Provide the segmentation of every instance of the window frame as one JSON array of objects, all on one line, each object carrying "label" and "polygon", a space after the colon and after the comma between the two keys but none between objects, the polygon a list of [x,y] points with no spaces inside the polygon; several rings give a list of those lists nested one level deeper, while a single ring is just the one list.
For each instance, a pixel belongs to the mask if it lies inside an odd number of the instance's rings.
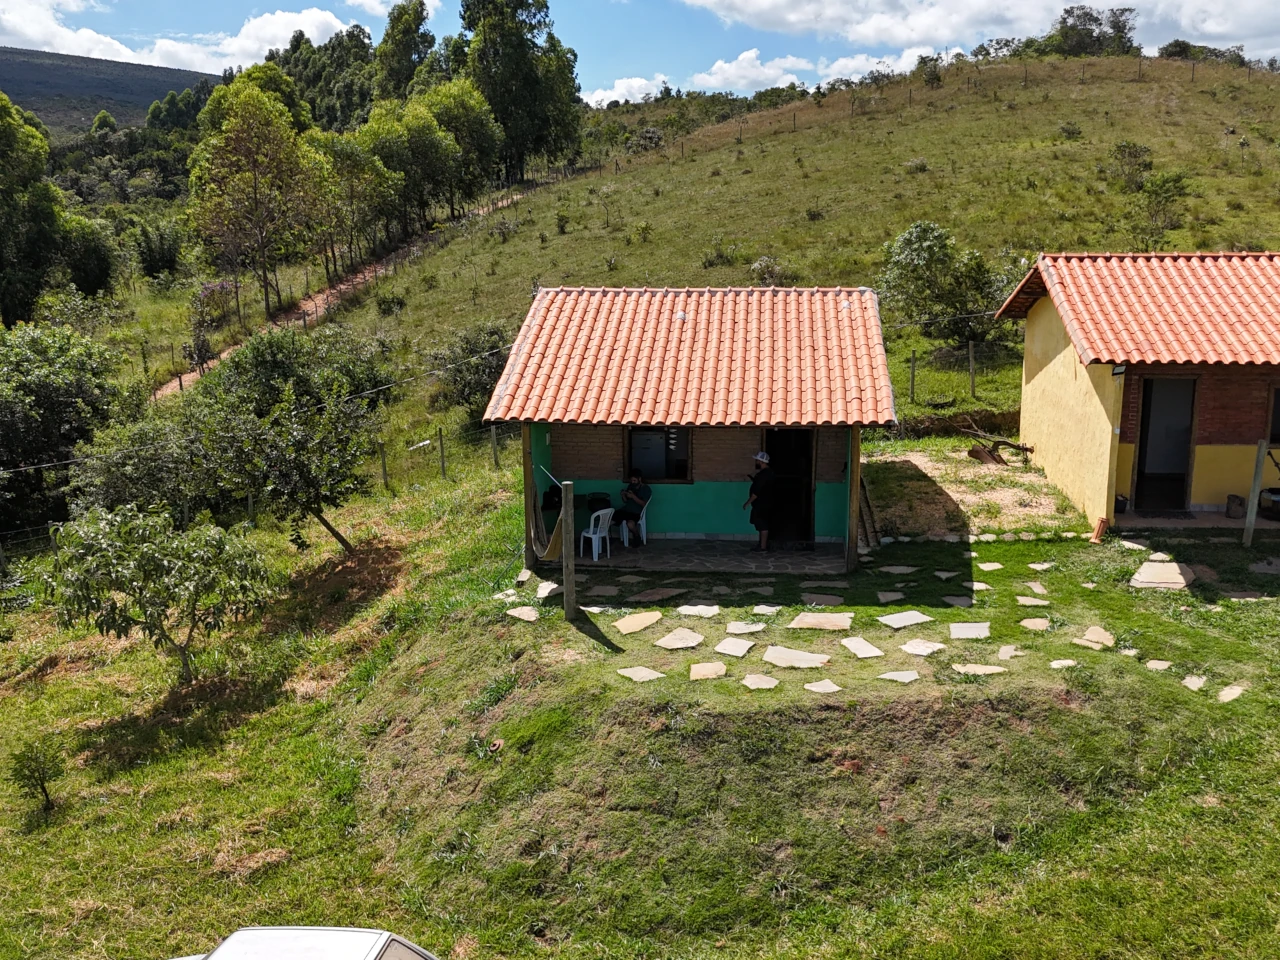
[{"label": "window frame", "polygon": [[688,439],[687,475],[683,478],[655,478],[642,474],[644,483],[649,485],[664,484],[682,484],[686,485],[694,483],[694,438],[695,432],[692,427],[681,425],[628,425],[624,432],[623,439],[623,454],[625,473],[624,481],[629,481],[632,467],[632,434],[636,431],[665,433],[672,430],[680,430],[686,432]]}]

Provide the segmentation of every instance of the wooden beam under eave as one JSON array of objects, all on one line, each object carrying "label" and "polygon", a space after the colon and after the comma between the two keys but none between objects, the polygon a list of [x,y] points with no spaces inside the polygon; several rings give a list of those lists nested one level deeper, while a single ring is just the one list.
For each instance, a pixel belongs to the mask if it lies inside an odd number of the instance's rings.
[{"label": "wooden beam under eave", "polygon": [[857,569],[858,563],[859,514],[860,506],[861,478],[861,426],[854,424],[851,428],[848,476],[849,486],[848,513],[848,524],[846,540],[846,572],[852,573]]},{"label": "wooden beam under eave", "polygon": [[523,481],[524,492],[525,530],[524,567],[532,570],[538,558],[533,543],[533,535],[535,516],[534,511],[538,509],[537,496],[532,453],[532,436],[531,425],[527,422],[521,424]]}]

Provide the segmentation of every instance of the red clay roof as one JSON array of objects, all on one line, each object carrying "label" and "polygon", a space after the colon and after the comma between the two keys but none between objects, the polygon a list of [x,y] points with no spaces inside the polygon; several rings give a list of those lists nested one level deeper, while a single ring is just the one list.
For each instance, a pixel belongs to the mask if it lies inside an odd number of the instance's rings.
[{"label": "red clay roof", "polygon": [[1044,254],[1001,309],[999,317],[1023,318],[1040,297],[1050,296],[1081,358],[1087,363],[1280,363],[1280,253],[1233,253],[1199,254],[1154,253],[1150,254]]},{"label": "red clay roof", "polygon": [[521,329],[485,419],[569,423],[688,425],[813,425],[886,424],[896,418],[875,293],[867,289],[571,289],[540,290]]}]

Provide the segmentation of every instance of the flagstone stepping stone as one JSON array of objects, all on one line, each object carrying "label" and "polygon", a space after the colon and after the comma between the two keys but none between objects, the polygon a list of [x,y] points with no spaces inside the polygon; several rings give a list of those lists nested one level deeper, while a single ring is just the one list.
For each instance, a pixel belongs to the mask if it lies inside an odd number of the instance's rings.
[{"label": "flagstone stepping stone", "polygon": [[950,636],[952,640],[975,639],[985,639],[990,637],[990,622],[980,623],[950,623]]},{"label": "flagstone stepping stone", "polygon": [[756,645],[754,641],[750,641],[735,637],[728,637],[715,647],[715,652],[739,658],[743,657]]},{"label": "flagstone stepping stone", "polygon": [[539,618],[539,612],[536,608],[529,606],[517,607],[506,611],[507,615],[526,622],[536,622]]},{"label": "flagstone stepping stone", "polygon": [[585,582],[589,579],[587,574],[575,574],[574,581],[580,583]]},{"label": "flagstone stepping stone", "polygon": [[830,693],[839,692],[843,689],[829,679],[824,679],[820,681],[805,684],[804,688],[809,691],[819,693]]},{"label": "flagstone stepping stone", "polygon": [[681,626],[662,638],[656,641],[654,645],[670,650],[685,649],[695,647],[702,643],[705,638],[700,634]]},{"label": "flagstone stepping stone", "polygon": [[1172,662],[1161,660],[1149,660],[1146,664],[1147,669],[1154,672],[1161,672],[1166,670],[1172,666]]},{"label": "flagstone stepping stone", "polygon": [[878,601],[882,604],[886,604],[905,599],[905,593],[898,591],[882,591],[877,593]]},{"label": "flagstone stepping stone", "polygon": [[884,656],[882,651],[861,637],[848,637],[839,642],[859,659],[874,658]]},{"label": "flagstone stepping stone", "polygon": [[1068,659],[1053,660],[1049,665],[1051,669],[1058,670],[1076,666],[1078,662]]},{"label": "flagstone stepping stone", "polygon": [[1148,558],[1148,560],[1154,562],[1168,562],[1172,560],[1172,558],[1169,554],[1162,552],[1154,552]]},{"label": "flagstone stepping stone", "polygon": [[962,583],[962,585],[974,592],[979,592],[991,590],[992,588],[989,584],[979,581],[966,581]]},{"label": "flagstone stepping stone", "polygon": [[628,602],[641,603],[659,602],[688,592],[687,588],[656,587],[636,594],[628,598]]},{"label": "flagstone stepping stone", "polygon": [[981,542],[994,542],[998,539],[996,535],[991,533],[983,533],[977,539]]},{"label": "flagstone stepping stone", "polygon": [[1026,652],[1018,650],[1016,645],[1004,645],[999,649],[998,658],[1002,661],[1007,661],[1016,657],[1027,656]]},{"label": "flagstone stepping stone", "polygon": [[825,666],[830,660],[830,655],[816,654],[784,647],[771,645],[767,649],[762,659],[767,662],[780,667],[803,669],[815,668]]},{"label": "flagstone stepping stone", "polygon": [[821,606],[839,606],[844,604],[844,597],[824,594],[806,593],[802,593],[801,598],[804,603],[808,605]]},{"label": "flagstone stepping stone", "polygon": [[933,621],[935,619],[917,611],[913,610],[877,617],[878,621],[896,630]]},{"label": "flagstone stepping stone", "polygon": [[618,578],[619,583],[632,584],[644,582],[647,578],[635,575],[625,575]]},{"label": "flagstone stepping stone", "polygon": [[801,589],[808,588],[833,588],[848,589],[848,582],[839,580],[811,580],[803,581],[800,585]]},{"label": "flagstone stepping stone", "polygon": [[879,568],[878,572],[883,573],[901,575],[908,575],[917,572],[920,568],[911,566],[892,565]]},{"label": "flagstone stepping stone", "polygon": [[963,675],[981,676],[992,675],[1007,672],[1007,668],[992,665],[972,664],[952,664],[952,670]]},{"label": "flagstone stepping stone", "polygon": [[756,587],[748,588],[748,591],[755,594],[766,597],[771,597],[774,593],[774,587],[762,586],[760,587]]},{"label": "flagstone stepping stone", "polygon": [[1149,549],[1149,542],[1138,540],[1122,540],[1121,545],[1127,549],[1137,551],[1145,551]]},{"label": "flagstone stepping stone", "polygon": [[969,596],[944,596],[943,599],[949,606],[960,608],[971,608],[974,604],[974,599]]},{"label": "flagstone stepping stone", "polygon": [[1218,695],[1218,701],[1221,703],[1227,703],[1236,699],[1244,693],[1247,688],[1243,685],[1231,685],[1221,690]]},{"label": "flagstone stepping stone", "polygon": [[1204,676],[1188,675],[1181,682],[1183,686],[1193,691],[1198,691],[1203,688],[1208,679]]},{"label": "flagstone stepping stone", "polygon": [[627,635],[635,633],[647,628],[662,619],[661,611],[647,611],[631,614],[616,621],[613,625],[620,633]]},{"label": "flagstone stepping stone", "polygon": [[712,590],[713,594],[720,596],[730,595],[732,592],[730,588],[722,585],[715,585]]},{"label": "flagstone stepping stone", "polygon": [[1026,629],[1038,632],[1043,632],[1049,630],[1051,626],[1051,621],[1046,618],[1028,618],[1020,621],[1020,625]]},{"label": "flagstone stepping stone", "polygon": [[543,600],[548,599],[563,593],[563,589],[559,584],[550,581],[539,584],[535,597],[539,600]]},{"label": "flagstone stepping stone", "polygon": [[1082,638],[1076,638],[1071,641],[1073,644],[1088,648],[1097,651],[1104,649],[1104,645],[1098,642]]},{"label": "flagstone stepping stone", "polygon": [[752,623],[746,622],[734,621],[727,624],[726,631],[731,634],[747,634],[760,632],[766,629],[768,625],[761,623]]},{"label": "flagstone stepping stone", "polygon": [[1043,572],[1053,568],[1056,564],[1053,562],[1038,562],[1036,563],[1029,563],[1028,567],[1033,570],[1039,572]]},{"label": "flagstone stepping stone", "polygon": [[517,576],[515,581],[517,585],[522,585],[528,582],[533,577],[533,572],[529,569],[526,568],[521,570]]},{"label": "flagstone stepping stone", "polygon": [[761,604],[753,607],[752,611],[754,614],[767,616],[774,615],[779,612],[782,608],[781,606],[765,605]]},{"label": "flagstone stepping stone", "polygon": [[1092,582],[1085,582],[1080,585],[1086,589],[1092,590],[1096,588],[1097,584]]},{"label": "flagstone stepping stone", "polygon": [[723,662],[712,662],[692,664],[690,668],[690,680],[694,681],[718,678],[726,675],[727,669]]},{"label": "flagstone stepping stone", "polygon": [[1187,564],[1165,563],[1148,561],[1143,563],[1130,582],[1131,587],[1143,589],[1183,590],[1196,579],[1196,575]]},{"label": "flagstone stepping stone", "polygon": [[919,679],[919,674],[915,671],[893,671],[878,676],[878,679],[893,681],[903,684],[909,684]]},{"label": "flagstone stepping stone", "polygon": [[716,605],[683,605],[677,609],[677,613],[686,616],[691,616],[705,618],[711,618],[720,614],[720,608]]},{"label": "flagstone stepping stone", "polygon": [[853,616],[853,613],[825,613],[805,612],[796,616],[788,626],[789,629],[810,629],[847,631],[850,627]]},{"label": "flagstone stepping stone", "polygon": [[1261,600],[1263,596],[1262,592],[1252,591],[1244,591],[1240,592],[1230,592],[1223,594],[1226,598],[1241,602],[1249,602]]},{"label": "flagstone stepping stone", "polygon": [[584,606],[579,609],[590,614],[602,614],[607,608],[600,606]]},{"label": "flagstone stepping stone", "polygon": [[1099,626],[1092,626],[1085,631],[1084,639],[1101,645],[1107,647],[1113,647],[1115,642],[1115,638],[1110,632]]},{"label": "flagstone stepping stone", "polygon": [[490,599],[503,601],[515,599],[518,594],[516,589],[512,588],[493,595]]},{"label": "flagstone stepping stone", "polygon": [[1050,605],[1050,601],[1044,599],[1033,597],[1017,596],[1016,598],[1018,605],[1026,607],[1041,607]]},{"label": "flagstone stepping stone", "polygon": [[641,666],[626,668],[617,670],[618,674],[635,682],[640,683],[648,682],[666,677],[665,675],[649,668]]},{"label": "flagstone stepping stone", "polygon": [[775,678],[764,675],[752,674],[747,676],[742,680],[742,684],[752,690],[771,689],[778,685],[779,681]]},{"label": "flagstone stepping stone", "polygon": [[1004,568],[1002,563],[994,562],[982,562],[977,564],[977,567],[984,572],[992,572],[1000,570]]},{"label": "flagstone stepping stone", "polygon": [[1272,557],[1265,561],[1252,564],[1249,567],[1250,572],[1261,574],[1274,575],[1280,575],[1280,558]]},{"label": "flagstone stepping stone", "polygon": [[610,585],[597,585],[587,591],[587,596],[602,597],[616,597],[619,593],[619,587]]},{"label": "flagstone stepping stone", "polygon": [[935,571],[934,576],[941,580],[945,581],[959,575],[959,571]]},{"label": "flagstone stepping stone", "polygon": [[1134,648],[1121,648],[1118,652],[1121,656],[1132,657],[1138,657],[1139,651]]},{"label": "flagstone stepping stone", "polygon": [[910,641],[900,646],[901,650],[909,654],[922,657],[927,657],[938,651],[946,649],[946,645],[938,642],[924,640],[918,638]]},{"label": "flagstone stepping stone", "polygon": [[1024,583],[1034,594],[1043,596],[1048,594],[1047,589],[1038,581],[1029,581]]}]

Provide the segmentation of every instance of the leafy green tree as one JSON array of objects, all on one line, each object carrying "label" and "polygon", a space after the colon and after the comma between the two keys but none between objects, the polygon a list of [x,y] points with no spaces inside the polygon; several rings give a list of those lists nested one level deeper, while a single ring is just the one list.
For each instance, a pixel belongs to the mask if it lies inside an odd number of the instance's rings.
[{"label": "leafy green tree", "polygon": [[460,155],[459,146],[451,134],[441,128],[427,105],[418,97],[404,104],[391,100],[376,102],[368,122],[358,134],[359,143],[376,156],[389,171],[402,177],[400,196],[401,229],[406,234],[411,233],[413,220],[424,226],[429,222],[429,211],[434,204],[447,199],[451,173]]},{"label": "leafy green tree", "polygon": [[374,247],[380,213],[392,205],[403,187],[403,175],[390,173],[374,153],[365,147],[355,135],[311,130],[307,136],[311,146],[326,157],[332,175],[326,189],[319,193],[317,208],[320,245],[328,271],[331,263],[334,276],[340,274],[339,247],[345,244],[350,262],[361,258],[361,243],[370,248]]},{"label": "leafy green tree", "polygon": [[501,150],[503,134],[486,100],[471,80],[463,78],[439,84],[414,97],[413,102],[421,101],[443,130],[453,137],[458,147],[448,174],[447,187],[451,214],[456,215],[457,204],[474,202],[483,193],[495,174]]},{"label": "leafy green tree", "polygon": [[427,29],[428,13],[425,0],[404,0],[391,8],[382,41],[376,47],[374,59],[375,68],[374,89],[376,99],[405,99],[418,67],[423,64],[435,45],[435,36]]},{"label": "leafy green tree", "polygon": [[288,111],[291,123],[296,132],[302,132],[310,128],[312,124],[309,104],[301,96],[295,83],[276,63],[266,62],[253,66],[239,74],[232,84],[216,87],[199,115],[199,127],[203,138],[221,131],[227,120],[239,90],[245,87],[253,87],[272,97]]},{"label": "leafy green tree", "polygon": [[105,133],[113,133],[117,131],[117,123],[114,117],[106,110],[101,110],[96,116],[92,124],[90,133],[94,134]]},{"label": "leafy green tree", "polygon": [[270,574],[261,556],[240,527],[227,531],[208,523],[182,531],[175,530],[171,516],[165,511],[143,511],[131,505],[109,512],[96,509],[56,529],[58,549],[44,583],[64,626],[88,622],[104,636],[128,637],[136,628],[159,650],[178,659],[181,682],[188,683],[195,679],[193,657],[197,641],[257,608],[267,595]]},{"label": "leafy green tree", "polygon": [[373,99],[374,49],[368,30],[359,24],[354,24],[346,30],[335,34],[323,44],[315,47],[302,31],[295,31],[287,48],[269,50],[266,60],[276,64],[296,82],[300,94],[309,104],[313,121],[325,131],[354,131],[366,119]]},{"label": "leafy green tree", "polygon": [[120,264],[120,251],[110,224],[100,220],[91,220],[73,214],[63,217],[61,228],[61,260],[77,290],[91,297],[111,289]]},{"label": "leafy green tree", "polygon": [[1114,179],[1118,180],[1123,190],[1128,193],[1136,193],[1141,190],[1146,177],[1153,168],[1152,151],[1149,146],[1126,140],[1113,144],[1110,153],[1110,171]]},{"label": "leafy green tree", "polygon": [[49,147],[46,138],[4,94],[0,92],[0,318],[6,328],[28,318],[44,283],[47,272],[57,261],[62,204],[62,197],[57,188],[44,179]]},{"label": "leafy green tree", "polygon": [[198,230],[215,243],[230,251],[251,256],[261,287],[266,315],[271,313],[271,275],[278,258],[302,239],[308,224],[308,208],[313,189],[329,176],[322,157],[301,141],[295,133],[289,112],[279,100],[250,83],[237,82],[227,89],[219,109],[225,111],[225,120],[199,146],[192,158],[190,217]]},{"label": "leafy green tree", "polygon": [[977,315],[997,310],[1018,278],[1016,268],[1011,264],[1002,269],[989,263],[978,250],[960,250],[951,233],[934,222],[918,221],[884,247],[885,267],[878,280],[882,301],[890,313],[906,322],[921,324],[924,334],[957,343],[988,340],[999,331],[999,326],[988,317]]},{"label": "leafy green tree", "polygon": [[0,331],[0,516],[9,520],[34,518],[46,509],[63,467],[29,469],[37,465],[69,460],[76,445],[89,439],[107,420],[116,391],[110,379],[115,359],[110,351],[67,326],[32,326],[23,324],[11,330]]},{"label": "leafy green tree", "polygon": [[488,324],[464,331],[447,348],[431,354],[428,358],[429,367],[440,371],[436,376],[439,387],[438,399],[447,406],[461,406],[478,415],[483,412],[504,370],[511,341],[510,332],[496,324]]},{"label": "leafy green tree", "polygon": [[65,775],[66,770],[63,746],[55,735],[46,734],[27,741],[11,755],[6,778],[24,795],[41,802],[42,810],[47,813],[54,809],[55,804],[49,787]]},{"label": "leafy green tree", "polygon": [[1134,198],[1131,216],[1135,237],[1144,248],[1150,250],[1159,250],[1168,232],[1181,227],[1185,213],[1185,199],[1189,192],[1188,176],[1182,172],[1162,171],[1145,177],[1140,190]]}]

